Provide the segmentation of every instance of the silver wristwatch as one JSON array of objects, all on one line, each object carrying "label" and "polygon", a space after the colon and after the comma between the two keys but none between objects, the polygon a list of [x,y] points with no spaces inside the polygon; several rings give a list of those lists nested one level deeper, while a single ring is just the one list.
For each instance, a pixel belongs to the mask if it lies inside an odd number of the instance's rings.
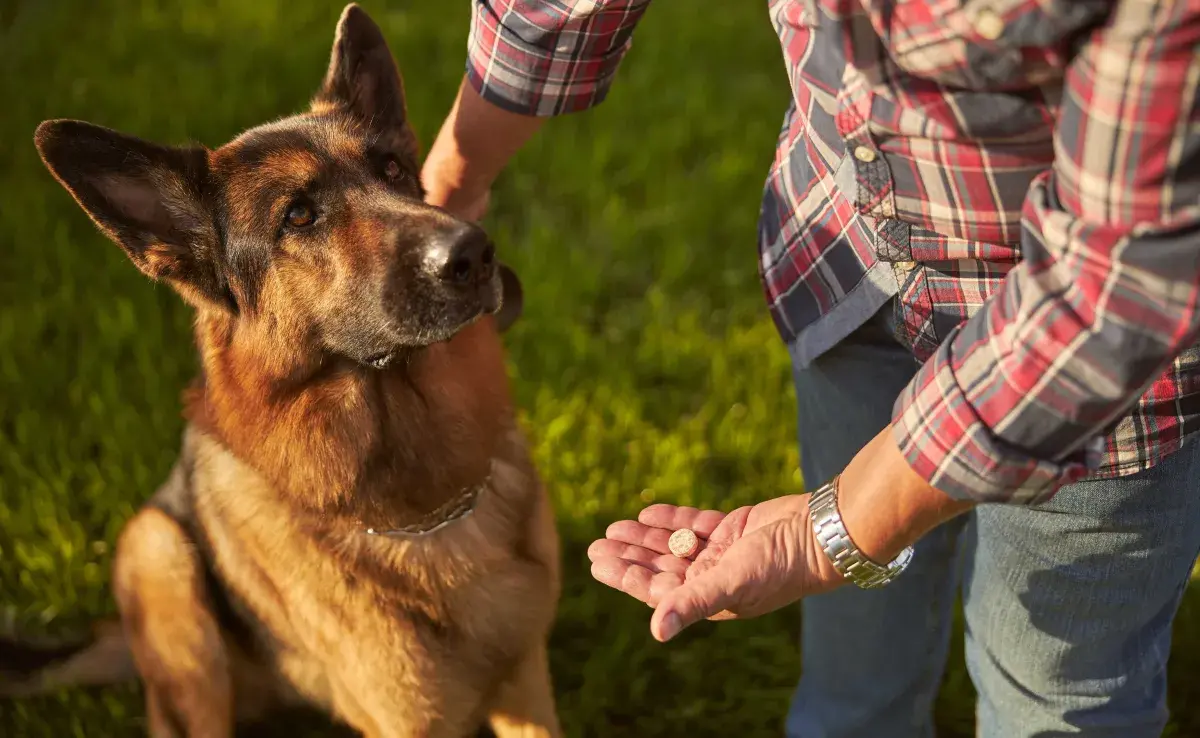
[{"label": "silver wristwatch", "polygon": [[838,485],[839,477],[835,478],[812,493],[809,502],[811,522],[816,539],[837,570],[849,581],[863,589],[879,588],[893,581],[908,566],[913,554],[913,549],[910,545],[886,566],[879,565],[864,555],[850,537],[841,519],[837,505]]}]

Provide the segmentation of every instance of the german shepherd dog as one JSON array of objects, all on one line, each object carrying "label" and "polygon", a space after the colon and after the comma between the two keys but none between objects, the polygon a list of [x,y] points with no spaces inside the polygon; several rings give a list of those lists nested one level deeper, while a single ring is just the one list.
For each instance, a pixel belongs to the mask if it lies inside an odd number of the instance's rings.
[{"label": "german shepherd dog", "polygon": [[221,737],[278,706],[312,706],[367,736],[466,737],[487,726],[498,736],[559,736],[546,643],[559,599],[559,545],[553,513],[515,419],[500,334],[521,311],[521,285],[480,228],[422,202],[418,144],[407,122],[402,80],[380,28],[353,3],[339,19],[329,68],[308,112],[253,128],[217,150],[160,146],[79,120],[47,120],[36,130],[35,143],[49,171],[144,274],[170,284],[196,311],[195,332],[202,372],[184,396],[186,424],[181,453],[167,480],[119,534],[112,579],[120,622],[99,624],[88,644],[36,653],[18,638],[0,648],[9,661],[1,690],[12,694],[141,677],[151,736]]}]

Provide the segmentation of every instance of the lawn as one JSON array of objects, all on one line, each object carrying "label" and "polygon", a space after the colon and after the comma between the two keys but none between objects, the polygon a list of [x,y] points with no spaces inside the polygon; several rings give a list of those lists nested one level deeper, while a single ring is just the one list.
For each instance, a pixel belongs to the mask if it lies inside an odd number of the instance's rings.
[{"label": "lawn", "polygon": [[[584,548],[608,523],[656,500],[729,508],[800,489],[787,355],[766,314],[756,274],[755,227],[759,195],[789,90],[763,2],[722,3],[720,13],[698,13],[694,3],[662,1],[649,9],[608,101],[592,112],[552,121],[498,183],[487,225],[527,288],[526,316],[508,338],[517,397],[557,510],[564,541],[565,591],[553,640],[553,669],[563,721],[571,736],[777,736],[799,664],[795,609],[746,623],[701,624],[667,646],[649,638],[647,608],[590,580]],[[31,140],[42,119],[73,116],[163,142],[220,144],[244,128],[303,108],[324,71],[340,1],[0,0],[0,624],[58,632],[114,610],[106,588],[114,540],[121,525],[163,479],[175,455],[180,432],[179,391],[195,369],[187,309],[168,289],[147,282],[91,224],[40,164]],[[407,78],[410,112],[426,145],[436,131],[462,73],[469,6],[467,0],[364,1],[384,30]],[[73,691],[29,701],[0,703],[0,736],[137,736],[144,729],[136,685],[101,691]],[[1200,690],[1194,688],[1200,600],[1191,593],[1180,618],[1172,668],[1173,736],[1200,735]],[[956,648],[937,709],[942,736],[969,736],[972,730],[972,692]]]}]

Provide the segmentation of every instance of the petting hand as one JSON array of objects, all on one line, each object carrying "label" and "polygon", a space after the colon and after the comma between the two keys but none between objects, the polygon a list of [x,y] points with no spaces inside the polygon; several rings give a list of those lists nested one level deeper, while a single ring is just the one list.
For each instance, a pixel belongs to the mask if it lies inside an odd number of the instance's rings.
[{"label": "petting hand", "polygon": [[490,190],[485,188],[477,191],[456,187],[438,172],[438,159],[428,160],[421,174],[423,185],[426,191],[425,199],[429,204],[441,207],[458,217],[468,221],[479,222],[486,216],[490,201]]},{"label": "petting hand", "polygon": [[[717,620],[756,617],[789,604],[805,596],[831,590],[845,582],[813,539],[808,512],[808,494],[785,496],[728,513],[662,504],[651,505],[641,512],[637,521],[621,520],[608,527],[605,538],[595,541],[588,550],[593,578],[655,607],[650,632],[663,643],[701,619]],[[680,528],[691,528],[700,540],[700,547],[690,560],[671,555],[667,543],[671,533]]]},{"label": "petting hand", "polygon": [[432,145],[422,167],[421,180],[426,191],[425,202],[445,209],[458,217],[475,222],[481,221],[487,213],[492,184],[510,160],[530,137],[540,128],[546,118],[514,113],[486,101],[477,93],[471,84],[464,79],[454,104]]}]

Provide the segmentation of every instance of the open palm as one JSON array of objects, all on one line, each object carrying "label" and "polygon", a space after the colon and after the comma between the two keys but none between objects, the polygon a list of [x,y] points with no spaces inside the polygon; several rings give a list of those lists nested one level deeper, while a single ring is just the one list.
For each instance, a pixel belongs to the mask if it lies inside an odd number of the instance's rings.
[{"label": "open palm", "polygon": [[[807,596],[834,588],[844,582],[814,541],[808,517],[808,495],[788,495],[726,513],[662,504],[647,506],[635,520],[621,520],[609,526],[604,537],[588,547],[594,578],[656,608],[650,630],[661,642],[669,639],[683,628],[701,619],[718,620],[759,616]],[[670,553],[667,543],[671,533],[680,528],[691,528],[700,540],[700,547],[692,558],[678,558]]]}]

